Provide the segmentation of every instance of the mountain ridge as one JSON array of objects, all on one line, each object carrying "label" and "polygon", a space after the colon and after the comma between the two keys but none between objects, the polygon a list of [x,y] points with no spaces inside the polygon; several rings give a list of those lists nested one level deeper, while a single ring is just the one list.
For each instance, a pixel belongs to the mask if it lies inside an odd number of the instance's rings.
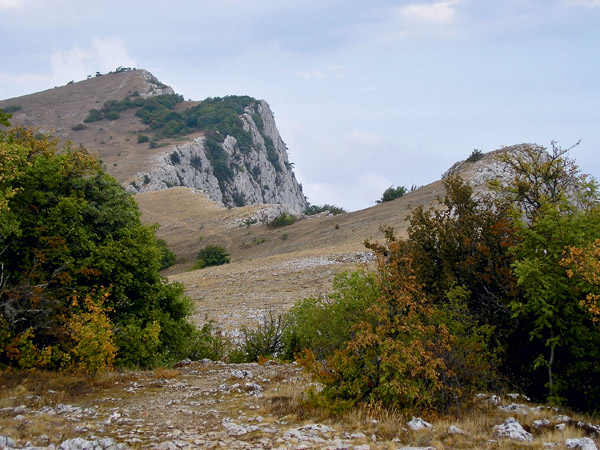
[{"label": "mountain ridge", "polygon": [[[281,204],[286,211],[299,214],[306,208],[307,202],[297,181],[287,154],[287,148],[278,132],[270,106],[263,100],[253,100],[233,118],[219,110],[209,119],[210,125],[200,128],[195,123],[183,132],[168,134],[156,129],[156,121],[148,126],[150,120],[158,119],[170,126],[169,118],[181,121],[188,112],[203,102],[184,102],[182,96],[177,96],[172,88],[162,83],[148,71],[139,69],[121,69],[114,72],[41,92],[0,101],[0,107],[13,111],[12,123],[38,127],[40,131],[52,133],[64,141],[68,140],[97,154],[104,163],[108,172],[132,192],[166,189],[175,186],[185,186],[202,191],[208,198],[228,207],[262,203]],[[164,111],[158,111],[156,104],[163,97],[180,97]],[[116,106],[124,108],[111,116],[99,111]],[[210,98],[204,102],[226,103],[226,99]],[[146,133],[155,135],[150,144],[146,144],[149,138],[141,139]],[[149,113],[144,117],[138,113],[143,108]],[[232,127],[237,131],[237,138],[231,135]]]}]

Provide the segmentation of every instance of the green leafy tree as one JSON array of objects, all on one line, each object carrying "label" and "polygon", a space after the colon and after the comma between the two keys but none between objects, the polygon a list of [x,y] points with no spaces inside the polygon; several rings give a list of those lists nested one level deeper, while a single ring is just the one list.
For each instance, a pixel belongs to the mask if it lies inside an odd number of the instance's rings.
[{"label": "green leafy tree", "polygon": [[561,265],[567,268],[567,274],[570,278],[574,278],[578,282],[578,286],[585,298],[580,301],[581,305],[588,310],[597,324],[600,324],[600,238],[583,248],[582,247],[570,246],[567,253],[567,258],[561,261]]},{"label": "green leafy tree", "polygon": [[9,119],[13,116],[12,115],[8,113],[5,113],[0,107],[0,125],[2,125],[6,127],[9,127],[10,125]]},{"label": "green leafy tree", "polygon": [[[600,376],[600,354],[598,350],[600,335],[580,301],[580,292],[577,280],[570,278],[564,267],[568,247],[584,247],[592,243],[600,234],[600,210],[597,184],[583,176],[567,154],[570,149],[562,149],[553,144],[550,153],[539,147],[525,147],[515,154],[506,154],[500,157],[513,174],[512,183],[495,186],[512,205],[512,215],[519,243],[510,250],[515,260],[513,267],[522,295],[514,299],[510,305],[513,317],[518,318],[527,331],[530,343],[526,352],[529,358],[525,365],[532,373],[531,386],[545,386],[547,398],[554,403],[568,403],[579,408],[589,409],[600,397],[600,390],[593,380]],[[537,390],[536,395],[541,398],[543,391]]]},{"label": "green leafy tree", "polygon": [[[186,320],[191,308],[181,286],[167,283],[159,274],[161,254],[154,235],[155,229],[141,224],[136,203],[113,178],[103,172],[100,162],[82,149],[59,148],[56,140],[19,127],[0,134],[0,153],[8,157],[0,160],[0,191],[2,195],[1,252],[0,314],[10,329],[11,341],[0,355],[0,364],[13,365],[18,349],[29,347],[28,354],[51,368],[70,367],[69,360],[75,352],[82,368],[89,362],[91,371],[103,369],[90,359],[100,351],[83,342],[93,334],[105,336],[106,356],[111,354],[111,345],[116,344],[115,363],[145,366],[154,362],[167,363],[184,356],[186,335],[194,330]],[[82,304],[77,298],[93,298],[99,292],[107,293],[101,303],[90,302],[75,317],[71,313]],[[136,348],[124,344],[134,341],[144,329],[149,338],[140,340]],[[101,334],[97,327],[102,327],[107,333]]]},{"label": "green leafy tree", "polygon": [[[507,217],[507,206],[497,203],[490,197],[474,197],[472,187],[458,176],[450,176],[443,181],[447,194],[440,200],[441,207],[434,207],[427,210],[421,207],[415,209],[409,219],[408,236],[405,242],[405,251],[410,254],[417,279],[429,298],[438,304],[445,304],[447,292],[455,286],[464,286],[470,293],[468,300],[469,310],[479,323],[494,325],[503,340],[512,327],[508,306],[509,301],[516,293],[516,283],[511,266],[513,258],[507,250],[517,242],[511,222]],[[392,230],[387,230],[390,241],[395,239]]]},{"label": "green leafy tree", "polygon": [[[591,318],[582,307],[577,285],[568,275],[561,263],[565,256],[565,249],[569,246],[585,245],[594,237],[600,235],[600,209],[582,210],[572,208],[565,202],[550,204],[542,202],[531,225],[520,223],[519,234],[523,240],[512,250],[515,257],[514,271],[523,294],[510,304],[514,317],[522,318],[528,324],[530,340],[534,343],[531,356],[533,370],[546,372],[546,386],[550,401],[561,403],[569,400],[569,391],[585,387],[574,385],[575,380],[581,384],[581,377],[574,377],[574,371],[579,372],[585,366],[585,362],[599,364],[598,351],[590,348],[586,352],[587,343],[594,342],[598,345],[600,336],[592,325]],[[595,370],[596,375],[600,375],[600,371]]]},{"label": "green leafy tree", "polygon": [[177,260],[177,256],[174,252],[169,249],[168,245],[164,239],[157,239],[157,246],[161,253],[161,259],[160,270],[166,269],[174,265]]}]

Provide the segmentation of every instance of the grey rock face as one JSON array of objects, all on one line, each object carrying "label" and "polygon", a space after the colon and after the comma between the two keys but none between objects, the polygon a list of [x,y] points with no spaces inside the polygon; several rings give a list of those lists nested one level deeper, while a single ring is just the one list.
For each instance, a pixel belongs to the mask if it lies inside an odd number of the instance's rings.
[{"label": "grey rock face", "polygon": [[149,72],[145,70],[141,70],[143,78],[148,82],[148,91],[140,93],[141,98],[146,98],[153,97],[161,95],[174,95],[175,91],[171,87],[167,86],[162,83],[153,75]]},{"label": "grey rock face", "polygon": [[[207,155],[204,136],[174,147],[157,158],[155,169],[145,173],[139,173],[136,180],[127,187],[130,192],[141,192],[161,190],[177,186],[194,188],[202,192],[209,199],[228,207],[256,204],[279,204],[290,213],[299,214],[306,208],[307,202],[296,179],[288,159],[287,149],[277,130],[273,116],[268,104],[261,100],[246,109],[245,113],[240,116],[246,130],[252,134],[252,144],[250,150],[242,151],[234,137],[228,135],[220,145],[228,157],[228,166],[232,172],[231,178],[219,180],[213,173],[214,167]],[[262,120],[262,130],[259,129],[253,118],[253,114],[259,114]],[[273,146],[269,153],[267,147],[266,138],[272,140]]]},{"label": "grey rock face", "polygon": [[565,443],[566,448],[573,449],[593,450],[597,450],[597,447],[592,439],[585,437],[583,438],[575,439],[567,439]]},{"label": "grey rock face", "polygon": [[17,446],[16,445],[13,439],[12,439],[8,436],[0,435],[0,448],[14,448]]},{"label": "grey rock face", "polygon": [[442,175],[442,180],[451,175],[458,174],[469,179],[470,183],[476,191],[485,192],[490,192],[487,184],[489,180],[498,180],[502,183],[506,183],[513,179],[514,173],[507,169],[504,163],[498,161],[496,157],[501,153],[507,153],[517,155],[522,154],[525,148],[530,148],[536,151],[545,153],[545,149],[539,145],[533,144],[521,144],[507,147],[484,154],[482,158],[476,162],[458,161]]}]

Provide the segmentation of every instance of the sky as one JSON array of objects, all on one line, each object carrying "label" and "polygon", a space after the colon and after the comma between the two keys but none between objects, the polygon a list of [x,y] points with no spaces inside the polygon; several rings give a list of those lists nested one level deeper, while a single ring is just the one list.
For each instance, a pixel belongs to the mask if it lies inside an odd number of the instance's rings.
[{"label": "sky", "polygon": [[195,100],[224,95],[248,95],[269,102],[296,173],[311,204],[334,204],[352,211],[372,206],[389,186],[422,186],[438,179],[452,164],[469,156],[475,148],[484,152],[519,143],[535,143],[549,148],[553,140],[565,148],[581,141],[570,153],[584,172],[600,179],[600,0],[204,0],[167,2],[128,0],[0,0],[0,99],[4,99],[44,90],[121,66],[147,69],[185,98]]}]

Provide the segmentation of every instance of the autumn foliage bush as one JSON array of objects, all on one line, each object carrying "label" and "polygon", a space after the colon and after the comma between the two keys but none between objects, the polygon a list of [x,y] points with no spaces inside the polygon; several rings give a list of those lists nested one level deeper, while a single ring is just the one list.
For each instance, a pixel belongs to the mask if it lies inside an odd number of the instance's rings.
[{"label": "autumn foliage bush", "polygon": [[[338,303],[309,298],[291,309],[291,347],[305,367],[311,370],[324,389],[311,392],[312,403],[337,413],[358,405],[380,406],[409,413],[425,409],[439,412],[458,411],[477,391],[509,386],[536,399],[592,412],[597,408],[600,392],[597,381],[600,376],[599,277],[600,194],[596,183],[582,175],[563,150],[553,145],[551,154],[530,146],[499,157],[513,177],[512,182],[490,183],[496,197],[473,193],[473,188],[455,175],[444,180],[446,194],[433,209],[416,208],[410,217],[407,238],[397,239],[392,228],[384,228],[385,243],[366,242],[377,258],[370,298],[348,317]],[[322,334],[336,344],[328,349],[319,339]],[[356,284],[350,290],[366,300],[364,289],[360,294]],[[346,322],[346,329],[337,329],[336,322]],[[334,333],[326,335],[330,323]]]},{"label": "autumn foliage bush", "polygon": [[[341,413],[358,404],[379,405],[408,413],[425,410],[446,411],[459,409],[464,400],[470,398],[475,390],[486,388],[492,376],[491,354],[487,351],[488,333],[464,318],[470,317],[463,309],[457,316],[439,307],[426,296],[413,271],[411,258],[406,254],[403,242],[396,240],[390,232],[385,246],[377,246],[378,268],[374,276],[371,301],[364,307],[354,325],[348,324],[347,340],[325,358],[318,358],[310,346],[301,352],[300,361],[313,372],[323,387],[322,392],[310,394],[314,403],[336,413]],[[453,306],[462,308],[465,294],[453,295]],[[477,359],[470,356],[473,352],[479,352]]]}]

